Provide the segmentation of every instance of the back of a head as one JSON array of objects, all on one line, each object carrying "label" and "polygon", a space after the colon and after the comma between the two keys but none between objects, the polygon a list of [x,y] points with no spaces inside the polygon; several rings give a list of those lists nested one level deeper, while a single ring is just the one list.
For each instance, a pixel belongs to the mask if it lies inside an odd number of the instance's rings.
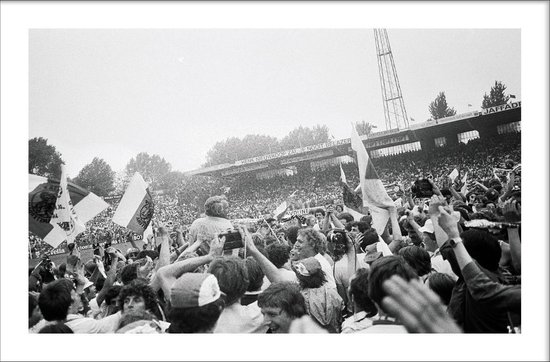
[{"label": "back of a head", "polygon": [[282,244],[274,243],[275,244],[268,245],[266,249],[267,256],[270,261],[276,266],[274,267],[281,268],[289,260],[290,256],[290,247],[286,245]]},{"label": "back of a head", "polygon": [[288,228],[286,232],[287,238],[288,240],[292,245],[295,244],[297,240],[298,232],[300,229],[300,227],[296,226],[292,226]]},{"label": "back of a head", "polygon": [[471,229],[465,231],[460,235],[468,252],[474,260],[475,259],[482,267],[494,272],[498,269],[501,256],[501,249],[497,239],[488,232],[483,230]]},{"label": "back of a head", "polygon": [[259,291],[263,283],[264,277],[264,273],[261,268],[258,262],[252,257],[248,257],[245,261],[247,272],[249,279],[249,283],[247,291],[252,292]]},{"label": "back of a head", "polygon": [[226,305],[231,305],[239,300],[245,293],[248,288],[249,283],[249,279],[246,267],[243,260],[234,256],[226,256],[217,258],[211,263],[207,272],[212,274],[217,278],[220,289],[226,296]]},{"label": "back of a head", "polygon": [[321,232],[312,228],[303,228],[298,231],[298,235],[305,239],[311,246],[315,253],[320,253],[322,254],[326,252],[327,248],[327,239],[325,235]]},{"label": "back of a head", "polygon": [[373,244],[377,243],[379,240],[378,234],[376,230],[374,228],[370,228],[363,233],[363,237],[360,246],[361,249],[365,250],[366,247]]},{"label": "back of a head", "polygon": [[137,271],[138,267],[139,267],[137,263],[133,263],[124,266],[121,271],[120,277],[123,284],[126,285],[133,281],[133,280],[137,279],[138,276]]},{"label": "back of a head", "polygon": [[368,283],[368,294],[372,301],[376,303],[380,309],[382,306],[381,301],[387,295],[382,286],[385,281],[395,275],[399,276],[407,281],[418,277],[414,270],[407,263],[404,258],[400,256],[391,255],[389,256],[381,257],[373,262],[370,267],[370,271]]},{"label": "back of a head", "polygon": [[372,225],[372,216],[368,215],[366,215],[360,218],[360,222],[364,222],[367,223],[368,227],[365,230],[371,227]]},{"label": "back of a head", "polygon": [[150,321],[154,319],[154,315],[151,313],[147,311],[137,310],[133,310],[135,311],[130,311],[122,315],[119,322],[118,329],[120,329],[128,325],[137,321],[144,320],[148,320]]},{"label": "back of a head", "polygon": [[433,273],[428,279],[427,283],[430,289],[432,289],[441,299],[444,304],[447,305],[449,304],[455,284],[455,281],[448,274],[442,273]]},{"label": "back of a head", "polygon": [[339,219],[344,219],[346,223],[350,223],[350,222],[354,221],[354,220],[353,216],[349,213],[345,212],[343,212],[337,215],[338,220]]},{"label": "back of a head", "polygon": [[74,287],[74,283],[67,279],[59,279],[48,284],[42,291],[39,296],[38,302],[42,315],[46,321],[61,321],[66,319],[70,305],[71,307],[72,301],[71,292]]},{"label": "back of a head", "polygon": [[418,276],[422,276],[427,274],[431,272],[432,268],[431,263],[431,258],[428,252],[424,249],[418,246],[408,246],[399,250],[398,255],[402,256],[405,260],[416,272]]},{"label": "back of a head", "polygon": [[355,275],[350,283],[350,287],[349,291],[350,297],[352,297],[355,304],[362,310],[366,312],[368,317],[371,317],[377,314],[377,310],[376,306],[373,302],[368,295],[368,288],[369,270],[365,268],[361,268],[356,271]]},{"label": "back of a head", "polygon": [[258,306],[261,308],[279,308],[293,318],[299,318],[306,314],[305,300],[297,284],[292,282],[278,282],[272,284],[258,296]]},{"label": "back of a head", "polygon": [[205,211],[205,215],[213,217],[218,217],[227,218],[227,212],[228,204],[227,199],[223,196],[212,196],[206,200],[204,205]]},{"label": "back of a head", "polygon": [[72,329],[65,324],[61,322],[57,322],[59,323],[50,324],[43,327],[38,333],[74,333]]}]

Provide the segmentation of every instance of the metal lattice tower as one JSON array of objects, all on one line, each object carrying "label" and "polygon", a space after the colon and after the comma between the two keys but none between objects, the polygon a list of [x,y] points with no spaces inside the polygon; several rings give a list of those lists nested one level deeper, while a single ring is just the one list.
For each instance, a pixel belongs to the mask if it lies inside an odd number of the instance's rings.
[{"label": "metal lattice tower", "polygon": [[387,130],[392,129],[409,128],[409,123],[402,95],[398,77],[393,57],[389,40],[386,29],[374,29],[374,33],[377,55],[379,72],[385,116],[386,126]]}]

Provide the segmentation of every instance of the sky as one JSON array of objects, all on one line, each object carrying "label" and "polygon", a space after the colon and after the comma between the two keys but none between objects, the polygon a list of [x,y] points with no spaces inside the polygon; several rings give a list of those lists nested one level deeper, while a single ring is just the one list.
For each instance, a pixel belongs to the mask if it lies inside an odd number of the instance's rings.
[{"label": "sky", "polygon": [[[343,29],[32,29],[29,33],[29,138],[44,137],[63,155],[69,177],[73,177],[95,157],[103,158],[117,173],[140,152],[160,155],[172,165],[172,169],[184,172],[201,167],[214,143],[230,137],[242,137],[248,134],[265,134],[281,138],[298,126],[327,125],[331,135],[337,139],[349,137],[351,122],[366,121],[376,125],[378,131],[386,130],[373,28]],[[519,29],[390,29],[388,35],[407,113],[417,124],[430,118],[428,107],[440,91],[444,91],[449,105],[461,113],[479,109],[483,94],[488,93],[495,80],[502,81],[509,92],[521,100],[521,33]]]}]

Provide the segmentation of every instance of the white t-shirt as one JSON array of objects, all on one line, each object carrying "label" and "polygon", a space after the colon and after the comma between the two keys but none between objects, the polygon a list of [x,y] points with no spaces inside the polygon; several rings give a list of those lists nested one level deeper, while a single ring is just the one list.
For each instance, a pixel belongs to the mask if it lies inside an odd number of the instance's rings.
[{"label": "white t-shirt", "polygon": [[[340,260],[335,263],[334,273],[335,281],[337,285],[342,285],[346,291],[350,283],[349,278],[355,273],[348,273],[348,258],[345,254]],[[369,268],[369,266],[364,260],[366,254],[357,254],[357,261],[356,270],[362,268]]]},{"label": "white t-shirt", "polygon": [[224,309],[219,318],[213,333],[265,333],[269,327],[263,323],[263,316],[257,302],[252,303],[246,306],[241,305],[238,301]]},{"label": "white t-shirt", "polygon": [[114,333],[118,327],[121,317],[121,312],[117,312],[117,313],[104,318],[98,320],[91,318],[84,317],[79,315],[70,314],[67,316],[67,320],[65,324],[72,329],[74,333]]}]

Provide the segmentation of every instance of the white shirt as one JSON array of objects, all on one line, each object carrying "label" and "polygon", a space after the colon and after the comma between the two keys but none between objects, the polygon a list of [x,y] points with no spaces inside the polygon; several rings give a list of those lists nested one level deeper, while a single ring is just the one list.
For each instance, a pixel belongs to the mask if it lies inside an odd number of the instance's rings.
[{"label": "white shirt", "polygon": [[263,316],[257,302],[252,303],[246,306],[241,305],[238,301],[224,309],[219,318],[213,333],[265,333],[269,327],[263,323]]},{"label": "white shirt", "polygon": [[319,253],[313,257],[319,261],[320,265],[326,276],[328,286],[336,288],[336,284],[333,270],[330,264],[326,259],[324,256]]},{"label": "white shirt", "polygon": [[121,312],[117,312],[117,313],[104,318],[98,320],[91,318],[84,317],[80,315],[70,314],[67,316],[67,320],[65,324],[72,329],[74,333],[114,333],[118,327],[121,317]]},{"label": "white shirt", "polygon": [[[335,263],[334,272],[335,281],[337,285],[342,285],[346,291],[349,286],[350,282],[350,277],[355,273],[348,273],[348,258],[345,254],[340,260]],[[369,268],[369,266],[364,260],[366,254],[357,254],[357,261],[356,270],[362,268]]]}]

